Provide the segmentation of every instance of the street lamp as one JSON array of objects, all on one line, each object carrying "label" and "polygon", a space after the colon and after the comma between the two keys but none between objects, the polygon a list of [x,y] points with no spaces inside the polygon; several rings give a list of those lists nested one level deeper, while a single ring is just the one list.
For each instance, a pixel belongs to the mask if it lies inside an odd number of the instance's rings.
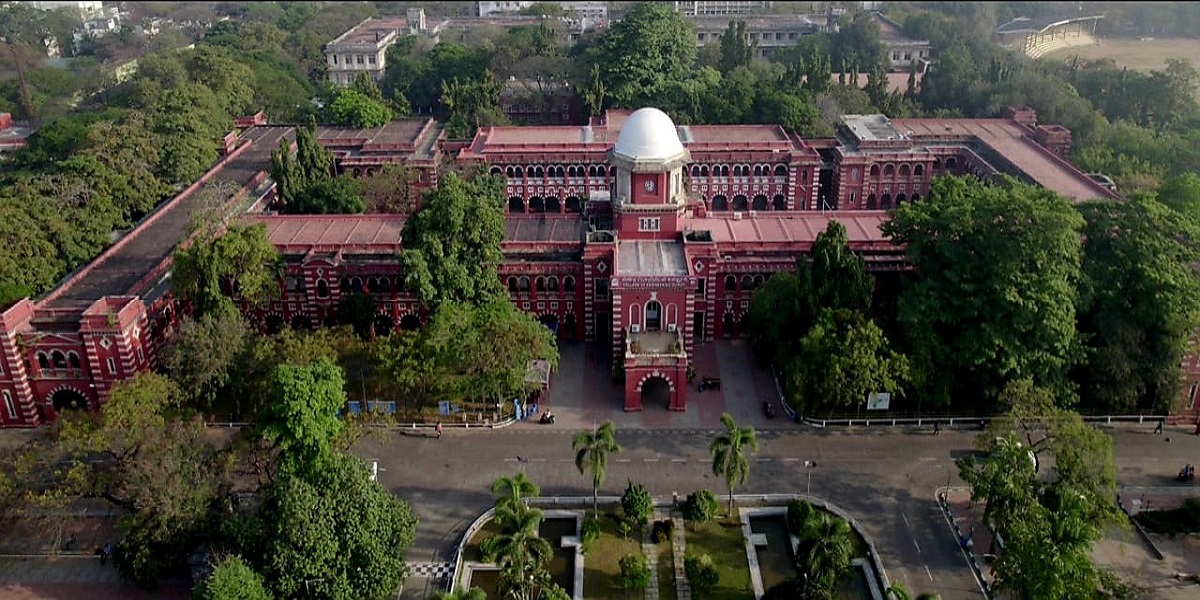
[{"label": "street lamp", "polygon": [[817,467],[817,462],[814,460],[804,460],[804,466],[807,472],[806,495],[810,495],[811,489],[811,474],[813,469]]}]

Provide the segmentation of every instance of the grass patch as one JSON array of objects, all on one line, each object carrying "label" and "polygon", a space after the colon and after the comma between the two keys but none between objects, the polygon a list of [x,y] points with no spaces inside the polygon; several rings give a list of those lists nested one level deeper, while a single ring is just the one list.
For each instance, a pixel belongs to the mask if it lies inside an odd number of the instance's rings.
[{"label": "grass patch", "polygon": [[1161,70],[1165,69],[1165,61],[1170,58],[1179,58],[1186,59],[1194,65],[1200,63],[1200,40],[1190,39],[1156,39],[1143,41],[1138,39],[1104,38],[1099,45],[1080,46],[1063,49],[1047,54],[1044,59],[1066,62],[1076,55],[1082,60],[1112,59],[1120,66],[1139,71]]},{"label": "grass patch", "polygon": [[600,527],[600,536],[585,546],[583,593],[584,598],[609,598],[622,600],[627,599],[644,598],[644,591],[638,590],[627,592],[620,587],[620,559],[631,553],[642,554],[640,537],[636,531],[631,533],[627,539],[623,538],[617,529],[616,520],[607,516],[601,516]]},{"label": "grass patch", "polygon": [[677,589],[675,577],[673,550],[673,539],[666,542],[656,545],[657,557],[657,563],[656,568],[658,576],[659,590],[659,598],[667,600],[672,599],[677,597]]},{"label": "grass patch", "polygon": [[687,554],[697,555],[708,554],[717,568],[719,575],[719,583],[705,598],[713,600],[742,600],[753,598],[748,561],[745,552],[745,543],[740,524],[736,527],[729,526],[717,521],[712,521],[687,529]]}]

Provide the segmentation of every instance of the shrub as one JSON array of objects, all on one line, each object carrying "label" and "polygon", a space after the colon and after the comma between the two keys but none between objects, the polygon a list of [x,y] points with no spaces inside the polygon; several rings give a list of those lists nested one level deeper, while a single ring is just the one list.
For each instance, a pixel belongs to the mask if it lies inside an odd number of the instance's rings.
[{"label": "shrub", "polygon": [[713,492],[706,490],[700,490],[689,495],[681,508],[684,519],[696,523],[701,523],[706,522],[714,518],[719,510],[719,503]]},{"label": "shrub", "polygon": [[670,519],[657,521],[652,525],[651,538],[656,544],[665,542],[670,539],[673,533],[673,529],[674,523]]},{"label": "shrub", "polygon": [[1184,500],[1181,507],[1169,510],[1158,510],[1142,511],[1134,517],[1141,525],[1151,532],[1164,533],[1172,535],[1200,532],[1200,498],[1189,498]]},{"label": "shrub", "polygon": [[620,559],[619,563],[620,567],[620,583],[622,588],[626,590],[636,590],[646,588],[649,582],[650,572],[647,562],[644,556],[640,554],[632,553]]},{"label": "shrub", "polygon": [[653,501],[647,490],[639,483],[635,483],[629,480],[625,491],[621,499],[621,503],[626,519],[639,527],[644,526],[648,521],[653,509]]},{"label": "shrub", "polygon": [[817,516],[817,511],[807,500],[797,499],[790,501],[787,507],[787,514],[786,518],[789,531],[794,535],[800,536],[809,522]]},{"label": "shrub", "polygon": [[600,534],[601,528],[599,520],[593,517],[586,517],[583,521],[581,529],[581,539],[584,544],[586,544],[598,538]]},{"label": "shrub", "polygon": [[700,556],[690,555],[684,559],[685,572],[693,593],[693,597],[699,598],[704,596],[719,583],[719,574],[709,555],[705,554]]}]

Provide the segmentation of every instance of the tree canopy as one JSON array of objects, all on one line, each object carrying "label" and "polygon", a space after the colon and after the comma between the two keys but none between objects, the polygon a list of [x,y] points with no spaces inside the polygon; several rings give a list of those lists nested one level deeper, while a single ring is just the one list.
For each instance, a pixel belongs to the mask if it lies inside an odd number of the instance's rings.
[{"label": "tree canopy", "polygon": [[235,224],[213,238],[211,231],[201,231],[192,243],[176,250],[173,263],[172,284],[176,293],[190,302],[197,317],[216,312],[237,312],[234,299],[258,303],[278,295],[282,264],[282,258],[266,236],[266,228],[264,224],[244,225]]},{"label": "tree canopy", "polygon": [[668,5],[660,3],[641,3],[633,6],[623,19],[614,23],[600,36],[589,62],[598,66],[600,76],[607,91],[606,96],[614,107],[639,108],[656,103],[670,87],[672,83],[689,79],[696,52],[694,28],[680,13]]}]

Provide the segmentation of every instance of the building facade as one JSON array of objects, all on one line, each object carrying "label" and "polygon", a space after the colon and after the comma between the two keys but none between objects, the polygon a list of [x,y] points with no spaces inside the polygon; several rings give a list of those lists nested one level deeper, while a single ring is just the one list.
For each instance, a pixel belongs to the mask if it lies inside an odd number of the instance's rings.
[{"label": "building facade", "polygon": [[[1038,124],[1032,110],[1016,106],[997,119],[889,119],[876,115],[847,116],[837,138],[808,140],[775,125],[677,126],[659,110],[611,111],[583,126],[484,127],[469,142],[450,140],[433,120],[412,119],[369,131],[320,127],[316,138],[334,153],[337,172],[366,177],[388,164],[406,164],[419,174],[419,185],[434,186],[442,169],[481,166],[506,179],[504,260],[498,274],[515,305],[551,328],[562,339],[586,340],[610,350],[616,370],[625,373],[625,410],[687,410],[686,371],[698,343],[739,335],[754,291],[775,273],[789,271],[831,221],[845,224],[851,245],[877,274],[905,269],[904,254],[880,232],[889,208],[927,196],[930,178],[943,173],[1010,174],[1077,200],[1117,196],[1061,158],[1070,147],[1069,130]],[[79,407],[99,408],[113,384],[152,366],[175,325],[176,306],[170,294],[170,255],[183,234],[199,188],[212,180],[233,183],[229,206],[268,206],[273,186],[266,176],[272,150],[295,134],[292,128],[250,122],[230,143],[223,159],[199,181],[145,219],[97,259],[42,299],[25,299],[0,308],[0,425],[31,428],[53,419],[58,411]],[[265,333],[337,323],[337,305],[349,294],[366,293],[376,300],[375,332],[420,328],[429,318],[419,300],[403,287],[397,256],[403,215],[295,215],[256,214],[286,264],[278,298],[245,314]],[[1187,392],[1200,387],[1200,363],[1193,354],[1185,366]]]},{"label": "building facade", "polygon": [[323,48],[330,82],[343,87],[349,86],[360,73],[367,73],[375,81],[381,79],[386,68],[386,52],[400,37],[426,31],[424,9],[408,9],[406,17],[367,18],[329,43]]}]

